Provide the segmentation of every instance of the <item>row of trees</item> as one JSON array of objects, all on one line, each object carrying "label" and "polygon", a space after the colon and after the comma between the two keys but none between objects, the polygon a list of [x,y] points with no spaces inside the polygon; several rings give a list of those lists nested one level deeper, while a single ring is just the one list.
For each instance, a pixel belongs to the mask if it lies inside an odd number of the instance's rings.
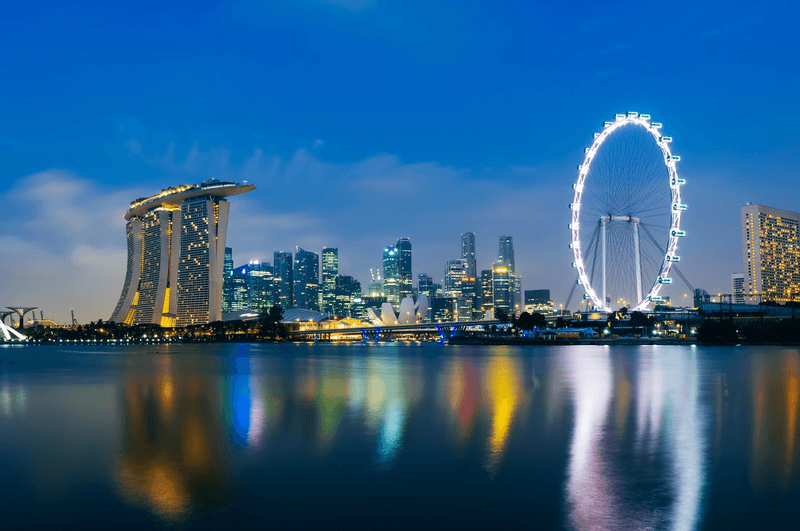
[{"label": "row of trees", "polygon": [[288,329],[283,323],[283,309],[279,306],[263,309],[261,318],[254,320],[219,321],[201,325],[195,325],[178,328],[165,328],[155,324],[128,325],[100,320],[75,327],[62,328],[38,326],[26,328],[25,333],[32,339],[45,342],[62,340],[67,341],[102,341],[107,340],[126,341],[138,341],[152,339],[161,340],[168,339],[188,341],[248,341],[283,340],[288,338]]}]

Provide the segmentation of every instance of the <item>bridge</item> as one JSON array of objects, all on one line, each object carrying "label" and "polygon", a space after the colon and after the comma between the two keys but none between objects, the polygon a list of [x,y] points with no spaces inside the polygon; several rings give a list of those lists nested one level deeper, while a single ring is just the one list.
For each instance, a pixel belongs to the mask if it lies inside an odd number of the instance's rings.
[{"label": "bridge", "polygon": [[297,341],[330,341],[334,339],[346,341],[388,341],[401,337],[413,337],[417,339],[437,338],[440,342],[448,339],[458,330],[463,330],[469,327],[501,324],[498,319],[486,320],[464,321],[451,322],[386,325],[376,325],[333,328],[319,328],[290,331],[290,339]]}]

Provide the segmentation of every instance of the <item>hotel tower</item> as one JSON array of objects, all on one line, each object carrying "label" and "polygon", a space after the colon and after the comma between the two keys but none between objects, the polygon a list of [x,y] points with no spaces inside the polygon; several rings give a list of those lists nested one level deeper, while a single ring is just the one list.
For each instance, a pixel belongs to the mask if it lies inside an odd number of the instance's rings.
[{"label": "hotel tower", "polygon": [[121,297],[109,321],[132,325],[139,324],[158,324],[169,327],[208,323],[221,320],[223,268],[229,205],[225,197],[255,190],[255,185],[222,182],[212,179],[197,185],[185,185],[164,190],[155,196],[134,200],[125,215],[127,239],[127,270]]},{"label": "hotel tower", "polygon": [[752,302],[770,300],[782,302],[800,300],[800,213],[787,211],[761,205],[749,203],[741,207],[742,223],[742,242],[744,277],[744,295]]}]

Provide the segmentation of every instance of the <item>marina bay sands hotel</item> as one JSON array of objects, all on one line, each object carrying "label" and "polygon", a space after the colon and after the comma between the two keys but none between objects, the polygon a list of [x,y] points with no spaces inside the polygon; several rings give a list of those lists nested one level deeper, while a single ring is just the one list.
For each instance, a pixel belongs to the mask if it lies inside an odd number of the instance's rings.
[{"label": "marina bay sands hotel", "polygon": [[223,268],[229,206],[226,197],[252,191],[257,186],[253,185],[208,180],[200,184],[186,185],[163,190],[159,194],[134,201],[125,215],[127,239],[127,270],[121,296],[109,321],[132,325],[150,323],[168,327],[201,324],[221,320]]}]

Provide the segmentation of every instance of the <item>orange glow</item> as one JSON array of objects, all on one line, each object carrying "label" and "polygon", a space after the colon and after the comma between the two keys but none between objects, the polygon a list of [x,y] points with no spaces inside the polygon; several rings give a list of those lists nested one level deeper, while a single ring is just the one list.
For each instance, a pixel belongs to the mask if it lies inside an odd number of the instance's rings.
[{"label": "orange glow", "polygon": [[496,473],[502,459],[505,447],[519,399],[519,384],[518,371],[514,362],[508,358],[498,357],[493,359],[488,368],[488,374],[486,378],[486,389],[493,409],[492,428],[489,440],[489,449],[486,468],[492,474]]}]

